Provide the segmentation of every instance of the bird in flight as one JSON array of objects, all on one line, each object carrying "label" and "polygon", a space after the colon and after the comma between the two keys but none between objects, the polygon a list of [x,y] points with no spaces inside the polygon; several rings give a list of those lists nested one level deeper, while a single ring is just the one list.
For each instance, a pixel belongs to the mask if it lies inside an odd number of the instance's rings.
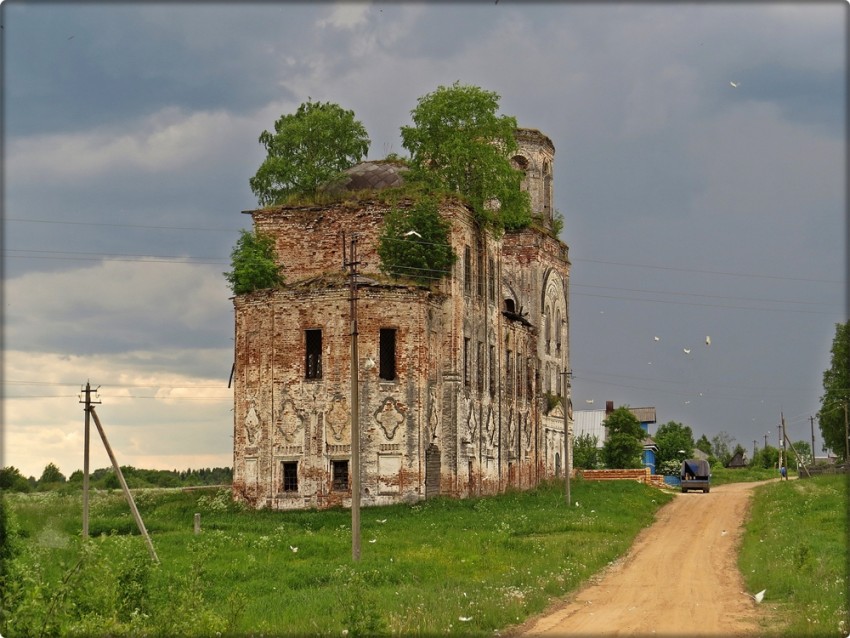
[{"label": "bird in flight", "polygon": [[686,354],[690,354],[691,353],[691,349],[687,348],[683,348],[683,352]]},{"label": "bird in flight", "polygon": [[740,84],[740,82],[738,82],[730,81],[730,86],[734,88],[738,88]]},{"label": "bird in flight", "polygon": [[403,234],[404,237],[415,236],[421,239],[422,237],[418,232],[414,230],[411,230]]}]

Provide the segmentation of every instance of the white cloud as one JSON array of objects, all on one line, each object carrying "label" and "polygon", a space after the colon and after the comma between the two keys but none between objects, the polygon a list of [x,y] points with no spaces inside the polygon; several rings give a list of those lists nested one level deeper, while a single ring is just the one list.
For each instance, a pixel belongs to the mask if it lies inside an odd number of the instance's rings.
[{"label": "white cloud", "polygon": [[371,7],[371,3],[345,3],[334,5],[327,17],[320,19],[317,23],[317,27],[324,28],[330,27],[339,30],[350,30],[365,23]]},{"label": "white cloud", "polygon": [[64,348],[70,353],[142,348],[162,349],[181,342],[190,341],[200,346],[229,341],[231,334],[228,328],[232,315],[230,294],[222,273],[228,266],[179,263],[105,261],[89,267],[59,272],[31,272],[10,280],[5,283],[6,319],[6,343],[8,347],[29,350]]},{"label": "white cloud", "polygon": [[67,184],[89,179],[103,178],[121,171],[135,171],[145,175],[150,175],[197,170],[198,166],[231,153],[234,147],[242,147],[259,135],[253,116],[235,116],[224,111],[205,111],[187,112],[170,106],[135,122],[127,122],[122,129],[100,128],[78,132],[44,134],[13,139],[8,143],[6,152],[8,179],[17,186],[32,183]]},{"label": "white cloud", "polygon": [[[80,403],[81,389],[88,380],[98,390],[96,410],[119,463],[139,467],[162,469],[231,465],[232,459],[232,390],[228,389],[226,376],[194,376],[175,372],[164,362],[155,368],[150,368],[148,352],[125,353],[119,356],[70,356],[60,353],[33,353],[12,350],[5,353],[4,442],[2,465],[14,465],[24,474],[38,477],[48,463],[53,462],[67,475],[83,466],[84,409]],[[91,427],[91,469],[110,465],[93,423]],[[195,357],[196,353],[185,350],[172,353],[174,357]],[[230,356],[225,352],[217,352],[219,356]]]}]

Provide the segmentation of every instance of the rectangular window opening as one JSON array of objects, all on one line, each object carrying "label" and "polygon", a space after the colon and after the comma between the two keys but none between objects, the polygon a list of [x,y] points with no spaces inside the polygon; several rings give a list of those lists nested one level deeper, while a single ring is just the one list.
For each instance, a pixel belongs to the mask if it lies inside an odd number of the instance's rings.
[{"label": "rectangular window opening", "polygon": [[331,460],[332,480],[332,489],[335,491],[347,491],[349,487],[349,460]]},{"label": "rectangular window opening", "polygon": [[282,492],[298,492],[298,461],[285,461],[281,463],[282,485]]},{"label": "rectangular window opening", "polygon": [[384,380],[391,381],[396,379],[396,329],[385,328],[381,328],[379,336],[379,356],[380,362],[379,377]]},{"label": "rectangular window opening", "polygon": [[306,370],[305,377],[308,379],[322,379],[322,329],[311,329],[305,331],[305,366]]}]

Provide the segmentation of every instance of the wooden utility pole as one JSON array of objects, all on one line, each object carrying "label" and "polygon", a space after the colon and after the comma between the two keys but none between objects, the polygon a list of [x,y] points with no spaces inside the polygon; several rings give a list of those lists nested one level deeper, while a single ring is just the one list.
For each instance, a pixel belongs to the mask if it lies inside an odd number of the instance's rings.
[{"label": "wooden utility pole", "polygon": [[569,433],[569,403],[571,399],[570,394],[570,371],[566,370],[560,373],[564,375],[564,399],[563,403],[564,421],[564,457],[565,479],[565,499],[568,507],[571,502],[571,449]]},{"label": "wooden utility pole", "polygon": [[124,478],[115,456],[109,444],[102,426],[93,406],[89,406],[89,410],[93,418],[108,455],[112,463],[113,468],[118,478],[138,528],[146,543],[150,556],[154,562],[159,563],[159,560],[154,549],[150,538]]},{"label": "wooden utility pole", "polygon": [[90,468],[89,464],[90,452],[90,413],[93,403],[99,404],[99,401],[92,401],[91,396],[92,389],[88,381],[84,389],[85,399],[80,402],[85,404],[84,450],[83,491],[83,504],[82,537],[86,540],[89,536],[89,480]]},{"label": "wooden utility pole", "polygon": [[811,446],[812,454],[812,461],[813,466],[815,463],[815,440],[814,423],[813,425],[814,417],[810,415],[811,435],[811,440],[812,448]]},{"label": "wooden utility pole", "polygon": [[798,464],[802,466],[808,477],[811,478],[811,474],[806,466],[805,462],[801,455],[798,453],[790,439],[787,435],[787,432],[783,432],[784,437],[783,446],[784,446],[786,441],[791,448],[797,459]]},{"label": "wooden utility pole", "polygon": [[361,547],[360,524],[360,494],[361,488],[360,455],[359,398],[359,361],[357,315],[357,267],[359,263],[356,252],[357,248],[357,234],[352,234],[350,241],[350,254],[346,255],[345,237],[343,233],[343,267],[349,269],[350,307],[350,320],[351,330],[350,334],[351,400],[351,454],[352,496],[351,505],[352,527],[352,559],[356,562],[360,560]]}]

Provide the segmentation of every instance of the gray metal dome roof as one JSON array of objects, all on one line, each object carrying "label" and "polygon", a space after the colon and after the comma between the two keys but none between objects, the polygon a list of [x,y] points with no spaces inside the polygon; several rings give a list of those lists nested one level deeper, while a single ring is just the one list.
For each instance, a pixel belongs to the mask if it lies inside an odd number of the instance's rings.
[{"label": "gray metal dome roof", "polygon": [[384,161],[383,162],[367,161],[358,164],[344,171],[342,176],[327,186],[326,190],[330,192],[369,190],[380,190],[402,185],[404,181],[402,173],[408,170],[404,164]]}]

